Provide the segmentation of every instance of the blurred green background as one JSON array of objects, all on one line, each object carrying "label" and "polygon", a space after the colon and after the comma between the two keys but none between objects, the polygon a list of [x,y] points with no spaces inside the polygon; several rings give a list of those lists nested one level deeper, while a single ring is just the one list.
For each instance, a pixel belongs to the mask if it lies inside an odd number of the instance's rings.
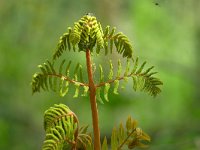
[{"label": "blurred green background", "polygon": [[[128,115],[130,115],[139,121],[139,125],[153,138],[149,150],[200,150],[200,74],[199,58],[200,54],[200,0],[162,0],[104,0],[100,1],[94,0],[83,0],[79,1],[61,0],[22,0],[12,1],[0,0],[0,150],[33,150],[40,149],[44,138],[43,123],[43,112],[55,103],[65,103],[76,113],[83,125],[91,124],[91,115],[89,102],[86,98],[72,99],[72,93],[61,99],[57,94],[44,92],[40,94],[36,94],[32,96],[30,83],[32,74],[38,71],[37,65],[43,63],[46,59],[51,57],[60,36],[66,31],[68,26],[72,26],[74,22],[88,12],[94,13],[105,29],[106,25],[116,26],[118,30],[126,34],[133,43],[135,51],[135,55],[140,56],[141,60],[147,60],[149,65],[155,65],[159,77],[164,83],[161,94],[155,99],[144,93],[132,91],[131,84],[124,90],[120,90],[120,95],[110,95],[110,102],[99,106],[100,124],[102,137],[106,136],[110,137],[111,131],[113,126],[125,121]],[[80,55],[76,58],[80,59]]]}]

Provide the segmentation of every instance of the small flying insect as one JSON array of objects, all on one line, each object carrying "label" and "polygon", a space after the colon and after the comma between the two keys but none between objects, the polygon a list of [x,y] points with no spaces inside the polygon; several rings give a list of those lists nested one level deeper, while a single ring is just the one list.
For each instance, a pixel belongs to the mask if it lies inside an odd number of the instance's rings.
[{"label": "small flying insect", "polygon": [[153,3],[157,6],[159,6],[161,5],[157,2],[155,2]]}]

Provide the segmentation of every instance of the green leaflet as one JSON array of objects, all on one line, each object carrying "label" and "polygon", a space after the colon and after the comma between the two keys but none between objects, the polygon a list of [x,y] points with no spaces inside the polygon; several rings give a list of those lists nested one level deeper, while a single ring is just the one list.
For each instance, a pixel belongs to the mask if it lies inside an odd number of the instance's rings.
[{"label": "green leaflet", "polygon": [[71,65],[71,61],[69,61],[67,66],[66,69],[65,75],[69,77],[69,71],[70,73],[69,69]]},{"label": "green leaflet", "polygon": [[132,76],[133,84],[133,88],[136,92],[137,88],[137,78],[134,76]]},{"label": "green leaflet", "polygon": [[116,128],[113,128],[111,139],[111,146],[112,150],[117,150],[118,146],[117,132]]},{"label": "green leaflet", "polygon": [[66,79],[63,77],[61,78],[60,87],[60,96],[63,97],[68,93],[69,87],[69,82],[64,80]]},{"label": "green leaflet", "polygon": [[65,58],[61,63],[59,69],[59,74],[61,75],[62,74],[63,66],[65,62]]},{"label": "green leaflet", "polygon": [[127,76],[129,72],[130,68],[130,59],[127,58],[126,68],[125,71],[124,76]]},{"label": "green leaflet", "polygon": [[144,62],[143,63],[136,73],[137,74],[141,73],[146,63],[146,61]]},{"label": "green leaflet", "polygon": [[120,94],[118,92],[119,84],[119,80],[115,80],[114,83],[114,88],[113,93],[116,94]]},{"label": "green leaflet", "polygon": [[124,128],[122,123],[121,123],[118,130],[118,140],[120,141],[118,141],[120,145],[124,142],[124,140],[126,137]]},{"label": "green leaflet", "polygon": [[102,104],[104,104],[103,100],[101,98],[101,87],[98,87],[96,90],[96,97],[98,101]]},{"label": "green leaflet", "polygon": [[89,88],[88,86],[83,86],[84,90],[83,94],[80,96],[87,96],[87,95]]},{"label": "green leaflet", "polygon": [[[137,57],[135,62],[134,67],[131,73],[133,73],[131,74],[135,73],[136,69],[137,71],[138,63],[138,57]],[[133,60],[132,58],[133,62],[135,61]]]},{"label": "green leaflet", "polygon": [[126,84],[127,84],[128,80],[128,77],[125,76],[123,79],[124,79],[123,84],[122,82],[121,88],[124,89]]},{"label": "green leaflet", "polygon": [[102,66],[99,64],[100,76],[100,82],[103,82],[104,81],[104,77],[103,70]]},{"label": "green leaflet", "polygon": [[73,98],[77,98],[79,94],[79,90],[80,84],[79,83],[75,83],[75,93],[73,97]]},{"label": "green leaflet", "polygon": [[83,82],[83,76],[82,65],[79,65],[79,72],[80,82]]},{"label": "green leaflet", "polygon": [[120,59],[118,61],[118,68],[117,73],[117,77],[120,77],[122,71],[122,67]]},{"label": "green leaflet", "polygon": [[110,84],[108,83],[106,83],[104,87],[104,97],[106,101],[110,101],[108,99],[108,95],[110,87]]},{"label": "green leaflet", "polygon": [[111,60],[109,61],[110,65],[110,69],[109,73],[108,78],[110,81],[113,77],[113,65]]},{"label": "green leaflet", "polygon": [[102,146],[102,150],[108,150],[107,139],[105,136],[103,142]]}]

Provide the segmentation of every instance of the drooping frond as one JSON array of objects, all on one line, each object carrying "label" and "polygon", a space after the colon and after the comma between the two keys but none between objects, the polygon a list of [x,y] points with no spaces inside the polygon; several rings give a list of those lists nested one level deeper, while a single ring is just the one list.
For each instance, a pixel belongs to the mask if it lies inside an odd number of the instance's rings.
[{"label": "drooping frond", "polygon": [[120,55],[121,53],[123,57],[131,58],[133,54],[132,55],[133,51],[133,48],[127,36],[125,35],[121,32],[120,32],[116,34],[114,34],[116,29],[117,28],[113,28],[110,33],[110,26],[107,26],[104,32],[104,38],[103,36],[104,42],[105,54],[112,53],[113,51],[113,45],[115,45],[115,48]]},{"label": "drooping frond", "polygon": [[77,139],[77,149],[81,149],[81,148],[85,150],[91,149],[92,147],[92,141],[91,134],[90,136],[87,132],[88,126],[81,126],[83,127],[79,128],[79,133]]},{"label": "drooping frond", "polygon": [[86,96],[88,91],[88,84],[84,83],[82,76],[82,66],[78,63],[75,68],[74,71],[72,79],[70,76],[70,71],[71,61],[68,62],[66,66],[65,64],[65,60],[63,60],[59,66],[59,69],[57,70],[55,69],[54,64],[47,60],[46,62],[41,65],[37,66],[41,69],[41,72],[33,75],[32,84],[32,91],[33,93],[42,91],[41,90],[41,89],[45,91],[51,90],[58,93],[63,97],[64,96],[68,93],[69,89],[69,85],[72,84],[75,86],[75,92],[74,97],[78,97],[79,95],[79,91],[80,87],[83,87],[84,91],[85,92],[81,95],[84,96]]},{"label": "drooping frond", "polygon": [[[133,87],[134,91],[138,90],[143,91],[148,93],[152,96],[157,96],[161,91],[160,87],[163,83],[157,78],[153,76],[157,72],[152,72],[153,66],[146,69],[144,69],[146,62],[145,62],[140,65],[138,65],[138,58],[134,59],[127,59],[126,65],[125,65],[124,69],[122,69],[122,65],[120,60],[118,60],[117,67],[118,65],[116,72],[113,71],[113,66],[112,61],[109,62],[110,68],[110,70],[106,76],[106,74],[104,74],[102,65],[99,65],[100,75],[99,84],[97,84],[97,99],[101,99],[101,92],[104,96],[104,100],[108,101],[108,95],[110,89],[111,91],[111,86],[113,83],[113,93],[118,94],[118,89],[120,86],[120,82],[122,82],[122,87],[123,87],[128,83],[128,79],[132,77]],[[105,78],[107,76],[107,81]],[[104,87],[104,90],[101,89]]]},{"label": "drooping frond", "polygon": [[91,144],[92,140],[91,137],[87,132],[87,130],[88,126],[79,128],[79,124],[78,119],[76,116],[66,105],[62,104],[55,104],[54,106],[49,108],[45,113],[44,118],[44,127],[46,134],[45,141],[44,139],[42,150],[59,150],[72,149],[76,149],[80,148],[81,149],[85,149],[85,150],[93,144]]},{"label": "drooping frond", "polygon": [[[150,138],[142,129],[137,127],[137,121],[133,119],[130,117],[129,116],[127,120],[125,126],[121,123],[118,128],[113,128],[111,139],[111,149],[114,150],[123,150],[123,148],[133,149],[133,148],[137,147],[144,148],[149,147],[143,143],[150,142]],[[108,150],[107,141],[106,137],[105,136],[102,146],[102,150]]]},{"label": "drooping frond", "polygon": [[71,29],[69,26],[68,31],[68,32],[63,34],[60,38],[59,43],[58,43],[55,51],[53,55],[53,59],[55,60],[55,59],[60,57],[65,50],[69,50],[70,52],[71,48],[71,44],[69,40],[69,37],[71,33]]}]

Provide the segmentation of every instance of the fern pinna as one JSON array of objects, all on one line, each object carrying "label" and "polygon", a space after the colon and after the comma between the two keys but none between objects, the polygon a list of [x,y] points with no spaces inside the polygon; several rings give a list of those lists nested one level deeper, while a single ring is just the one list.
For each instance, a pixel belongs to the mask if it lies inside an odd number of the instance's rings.
[{"label": "fern pinna", "polygon": [[[159,79],[154,76],[157,72],[152,71],[154,67],[153,66],[145,69],[146,61],[140,64],[138,57],[133,56],[133,48],[128,38],[121,32],[116,33],[116,28],[110,29],[109,25],[103,30],[100,23],[96,19],[96,17],[89,13],[84,16],[77,22],[75,22],[73,28],[68,27],[68,31],[61,36],[51,61],[47,60],[42,64],[38,66],[41,71],[33,75],[32,82],[32,92],[51,91],[58,93],[61,97],[65,96],[73,85],[75,89],[74,92],[74,99],[80,96],[87,96],[89,93],[92,114],[94,138],[94,143],[92,143],[90,135],[86,134],[86,130],[83,131],[85,135],[83,139],[79,138],[81,129],[78,124],[78,118],[64,104],[56,105],[48,110],[45,114],[45,120],[46,140],[45,138],[43,149],[53,149],[57,150],[66,149],[65,147],[71,147],[67,149],[91,149],[100,150],[102,146],[103,150],[108,149],[106,137],[101,147],[98,119],[98,115],[96,98],[100,102],[109,101],[109,97],[108,95],[111,91],[115,94],[118,94],[119,87],[124,85],[130,78],[133,83],[133,90],[137,91],[138,90],[146,92],[155,97],[161,92],[160,86],[163,84]],[[129,116],[126,126],[126,132],[122,124],[120,125],[119,129],[113,129],[111,140],[111,144],[112,150],[121,150],[126,144],[130,150],[136,146],[145,147],[141,140],[150,141],[150,137],[139,128],[136,128],[136,124]],[[109,71],[105,73],[105,69],[102,64],[99,64],[95,71],[93,67],[94,63],[91,57],[95,57],[99,54],[105,53],[105,57],[114,52],[114,51],[120,55],[122,55],[122,59],[126,59],[126,63],[124,66],[121,59],[114,63],[112,59],[109,62]],[[85,53],[86,67],[79,63],[75,64],[72,60],[63,59],[59,65],[55,62],[63,55],[65,51],[70,51],[76,53],[81,52]],[[86,70],[88,79],[85,79],[82,72]],[[93,80],[96,76],[100,77],[97,81]],[[117,65],[117,68],[112,67]]]}]

